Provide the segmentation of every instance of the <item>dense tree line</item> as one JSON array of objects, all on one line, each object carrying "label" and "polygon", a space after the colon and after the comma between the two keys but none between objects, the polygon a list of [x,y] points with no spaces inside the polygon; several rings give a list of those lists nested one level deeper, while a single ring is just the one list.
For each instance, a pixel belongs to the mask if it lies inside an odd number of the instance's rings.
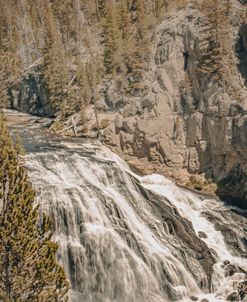
[{"label": "dense tree line", "polygon": [[8,101],[8,90],[11,86],[15,80],[20,74],[20,66],[19,68],[20,63],[15,55],[11,52],[0,50],[0,101],[0,108],[1,108],[5,107]]},{"label": "dense tree line", "polygon": [[[28,0],[10,1],[0,0],[0,9],[4,12],[0,20],[0,47],[7,57],[10,52],[20,64],[19,68],[23,69],[39,58],[43,57],[42,74],[53,106],[55,110],[62,108],[65,114],[70,114],[75,111],[81,110],[98,97],[95,87],[103,79],[113,79],[119,82],[119,88],[126,93],[137,93],[143,90],[143,74],[148,71],[149,54],[151,43],[152,30],[159,22],[163,20],[166,12],[173,7],[181,8],[189,3],[194,3],[204,14],[207,30],[208,44],[202,51],[198,66],[198,70],[223,85],[229,86],[227,80],[236,63],[229,14],[231,7],[229,0],[202,1],[186,0],[48,0]],[[4,68],[0,65],[0,72]],[[229,68],[225,69],[226,63]]]},{"label": "dense tree line", "polygon": [[63,302],[67,301],[68,282],[67,283],[64,271],[56,262],[56,252],[58,248],[57,244],[51,241],[52,232],[50,230],[51,225],[48,219],[42,215],[39,215],[39,209],[35,202],[35,195],[27,176],[27,172],[21,164],[21,149],[18,138],[14,146],[2,119],[1,115],[0,126],[0,300],[4,302],[25,302],[29,301],[38,302]]},{"label": "dense tree line", "polygon": [[[149,0],[145,1],[135,0],[58,0],[39,0],[33,1],[29,0],[9,1],[0,0],[0,10],[5,12],[0,21],[0,47],[2,51],[9,52],[19,60],[21,69],[25,69],[31,63],[43,56],[42,74],[54,109],[71,107],[72,111],[84,107],[96,97],[92,87],[95,83],[99,83],[102,78],[128,77],[128,80],[124,88],[137,89],[141,83],[143,69],[148,59],[148,52],[151,33],[150,29],[159,19],[167,4],[167,0]],[[69,87],[73,84],[77,85],[78,89]],[[75,76],[74,82],[71,85],[71,81]]]}]

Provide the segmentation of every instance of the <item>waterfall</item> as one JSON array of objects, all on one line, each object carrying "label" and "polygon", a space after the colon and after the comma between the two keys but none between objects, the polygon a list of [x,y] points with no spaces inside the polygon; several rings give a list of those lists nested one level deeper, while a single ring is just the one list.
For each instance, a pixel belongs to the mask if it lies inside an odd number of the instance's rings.
[{"label": "waterfall", "polygon": [[55,230],[54,238],[59,244],[58,261],[62,264],[71,283],[70,302],[154,302],[177,301],[226,301],[227,297],[239,295],[239,300],[245,296],[239,288],[247,285],[246,234],[247,226],[245,214],[236,209],[227,208],[223,203],[177,186],[170,180],[160,175],[139,176],[132,172],[126,163],[110,150],[98,142],[81,139],[64,138],[53,135],[44,129],[43,122],[23,115],[22,123],[10,126],[12,133],[19,132],[26,150],[26,165],[30,178],[37,193],[37,201],[40,205],[40,209],[51,216],[54,222]]}]

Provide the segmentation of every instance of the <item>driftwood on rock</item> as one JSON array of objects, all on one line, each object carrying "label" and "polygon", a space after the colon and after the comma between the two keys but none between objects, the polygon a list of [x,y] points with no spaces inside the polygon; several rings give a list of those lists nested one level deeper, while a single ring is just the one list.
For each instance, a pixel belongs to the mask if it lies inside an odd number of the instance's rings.
[{"label": "driftwood on rock", "polygon": [[70,120],[70,125],[65,127],[62,129],[58,131],[57,132],[55,128],[54,128],[56,124],[59,120],[60,119],[56,119],[52,126],[51,125],[50,130],[54,130],[57,134],[59,134],[72,129],[74,133],[74,134],[77,138],[78,134],[78,132],[76,122],[73,116],[72,116]]},{"label": "driftwood on rock", "polygon": [[23,70],[22,70],[17,78],[9,79],[10,84],[9,86],[11,87],[18,83],[19,82],[21,77],[22,77],[31,69],[38,66],[38,65],[42,63],[43,59],[43,57],[38,58],[35,62],[34,62]]},{"label": "driftwood on rock", "polygon": [[68,126],[62,129],[63,130],[56,131],[54,131],[58,134],[62,133],[73,128],[73,125],[69,125],[71,126]]}]

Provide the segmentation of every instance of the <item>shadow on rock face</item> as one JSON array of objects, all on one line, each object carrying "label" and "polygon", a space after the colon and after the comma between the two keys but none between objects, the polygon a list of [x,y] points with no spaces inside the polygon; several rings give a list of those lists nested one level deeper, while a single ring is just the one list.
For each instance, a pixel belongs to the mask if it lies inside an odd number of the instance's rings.
[{"label": "shadow on rock face", "polygon": [[[236,48],[239,60],[239,64],[238,67],[241,74],[245,82],[245,85],[247,85],[247,25],[242,25],[242,27],[240,29],[239,36],[239,40],[237,43]],[[246,3],[247,3],[247,1],[246,0],[241,2]]]},{"label": "shadow on rock face", "polygon": [[20,82],[15,85],[9,90],[10,99],[9,106],[8,104],[9,109],[14,109],[23,112],[39,116],[48,116],[50,117],[54,115],[54,111],[52,108],[46,88],[44,83],[37,71],[37,74],[28,74],[23,77]]},{"label": "shadow on rock face", "polygon": [[218,187],[216,193],[227,205],[230,205],[238,207],[238,208],[247,210],[247,193],[245,187],[245,186],[247,182],[247,176],[246,174],[239,165],[233,169],[229,175],[218,183]]}]

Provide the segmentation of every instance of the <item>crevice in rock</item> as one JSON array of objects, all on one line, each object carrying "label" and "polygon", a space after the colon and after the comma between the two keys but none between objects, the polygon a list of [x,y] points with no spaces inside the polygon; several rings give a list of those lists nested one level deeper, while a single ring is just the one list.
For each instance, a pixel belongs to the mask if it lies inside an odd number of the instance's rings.
[{"label": "crevice in rock", "polygon": [[44,83],[40,75],[38,69],[35,73],[31,73],[23,77],[20,82],[13,86],[9,90],[9,95],[10,97],[8,107],[10,109],[19,110],[19,111],[42,117],[43,116],[52,117],[54,116],[54,112],[51,106],[47,91]]},{"label": "crevice in rock", "polygon": [[189,52],[187,51],[183,53],[184,59],[184,71],[187,71],[188,70],[189,56]]},{"label": "crevice in rock", "polygon": [[238,68],[241,75],[244,81],[245,86],[247,86],[247,25],[242,25],[240,28],[239,35],[239,39],[236,45],[236,49],[239,61]]},{"label": "crevice in rock", "polygon": [[229,174],[227,177],[218,182],[218,188],[216,193],[226,204],[236,206],[239,208],[247,210],[247,206],[246,199],[247,201],[246,191],[244,190],[243,189],[245,185],[247,178],[247,177],[244,171],[242,170],[240,165],[237,165]]}]

